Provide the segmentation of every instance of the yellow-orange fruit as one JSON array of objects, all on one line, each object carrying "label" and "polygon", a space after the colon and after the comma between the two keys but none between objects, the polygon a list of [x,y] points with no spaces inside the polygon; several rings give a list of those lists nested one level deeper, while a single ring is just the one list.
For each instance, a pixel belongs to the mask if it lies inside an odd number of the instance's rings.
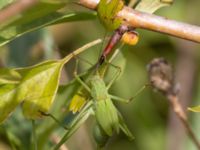
[{"label": "yellow-orange fruit", "polygon": [[123,42],[126,44],[131,45],[136,45],[138,43],[139,37],[138,33],[134,31],[130,31],[125,33],[124,33],[121,40]]}]

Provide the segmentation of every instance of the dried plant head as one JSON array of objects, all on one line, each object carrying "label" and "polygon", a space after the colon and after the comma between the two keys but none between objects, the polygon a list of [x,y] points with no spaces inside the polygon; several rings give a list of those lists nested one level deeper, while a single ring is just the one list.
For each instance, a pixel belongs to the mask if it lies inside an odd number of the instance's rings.
[{"label": "dried plant head", "polygon": [[158,90],[162,92],[166,93],[170,92],[173,88],[173,77],[172,68],[168,62],[163,58],[155,58],[148,64],[147,68],[150,82],[153,87]]}]

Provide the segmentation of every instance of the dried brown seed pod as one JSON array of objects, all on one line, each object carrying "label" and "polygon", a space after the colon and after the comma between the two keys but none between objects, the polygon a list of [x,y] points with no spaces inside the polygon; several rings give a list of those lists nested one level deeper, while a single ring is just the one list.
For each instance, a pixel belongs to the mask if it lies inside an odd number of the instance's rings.
[{"label": "dried brown seed pod", "polygon": [[147,68],[149,76],[149,79],[152,86],[156,89],[162,92],[167,93],[171,92],[173,88],[173,77],[172,68],[167,61],[163,58],[155,58],[148,64]]}]

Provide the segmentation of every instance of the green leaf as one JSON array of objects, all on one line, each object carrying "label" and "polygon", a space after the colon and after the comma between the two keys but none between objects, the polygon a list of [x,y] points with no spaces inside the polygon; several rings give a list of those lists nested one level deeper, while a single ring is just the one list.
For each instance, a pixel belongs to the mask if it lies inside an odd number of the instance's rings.
[{"label": "green leaf", "polygon": [[0,9],[4,8],[5,7],[14,1],[15,0],[1,0],[0,3]]},{"label": "green leaf", "polygon": [[38,65],[30,67],[23,69],[17,69],[12,72],[16,73],[17,72],[22,78],[20,84],[10,84],[4,85],[0,88],[1,90],[1,101],[0,106],[1,110],[0,114],[1,118],[0,117],[0,122],[7,118],[10,112],[12,112],[17,105],[21,102],[24,101],[23,106],[22,104],[24,116],[30,119],[34,119],[38,118],[42,116],[41,112],[45,112],[44,113],[48,112],[55,97],[58,86],[60,74],[63,65],[63,61],[47,61],[49,62],[42,63]]},{"label": "green leaf", "polygon": [[16,95],[16,86],[18,85],[14,84],[8,84],[6,85],[1,85],[0,88],[0,123],[2,123],[10,114],[22,100],[17,101],[15,97]]},{"label": "green leaf", "polygon": [[28,67],[24,69],[17,69],[16,71],[20,73],[21,76],[23,76],[21,83],[18,88],[17,95],[17,99],[22,99],[24,100],[23,107],[24,116],[30,119],[35,119],[43,116],[42,115],[41,112],[45,113],[48,112],[55,97],[57,91],[59,80],[61,70],[64,64],[68,62],[71,58],[87,49],[92,46],[102,41],[100,40],[95,40],[74,51],[74,52],[66,56],[66,57],[59,61],[54,60],[45,62],[31,67]]},{"label": "green leaf", "polygon": [[136,7],[135,9],[140,11],[150,13],[154,13],[154,12],[162,7],[168,6],[172,4],[173,2],[173,0],[141,0],[141,2],[139,2],[139,3]]},{"label": "green leaf", "polygon": [[188,108],[189,111],[198,112],[200,112],[200,106],[196,106],[194,107]]},{"label": "green leaf", "polygon": [[60,73],[63,66],[63,63],[60,61],[49,61],[29,68],[15,70],[20,73],[23,78],[17,90],[17,99],[20,100],[24,100],[22,107],[23,107],[23,112],[26,118],[31,119],[35,119],[43,116],[42,115],[41,113],[45,113],[48,112],[52,104],[57,91],[58,86],[59,82]]},{"label": "green leaf", "polygon": [[124,4],[123,0],[100,0],[100,2],[99,2],[97,10],[99,18],[103,25],[109,30],[114,30],[116,29],[121,25],[122,21],[120,18],[116,18],[117,13],[123,8]]},{"label": "green leaf", "polygon": [[[0,123],[7,118],[17,105],[23,102],[23,110],[24,114],[27,118],[34,119],[42,116],[41,112],[45,113],[45,112],[49,111],[50,107],[54,100],[58,86],[59,76],[60,76],[60,72],[64,64],[68,62],[72,57],[101,42],[99,38],[98,40],[93,41],[74,51],[61,60],[56,61],[56,60],[49,61],[30,67],[23,68],[19,69],[9,70],[2,70],[5,76],[11,74],[11,78],[19,75],[19,83],[14,83],[9,80],[3,81],[5,84],[0,85],[1,89],[0,90]],[[12,84],[8,84],[8,82],[12,83]]]},{"label": "green leaf", "polygon": [[0,46],[1,46],[20,36],[24,34],[32,31],[38,29],[54,24],[56,24],[66,22],[83,20],[94,19],[96,15],[95,13],[76,12],[65,12],[57,11],[60,9],[64,7],[65,7],[65,3],[57,2],[39,2],[37,5],[30,9],[25,12],[19,16],[15,16],[9,23],[7,22],[1,25],[0,28]]},{"label": "green leaf", "polygon": [[4,69],[0,69],[0,85],[3,84],[12,84],[10,83],[16,84],[20,82],[21,76],[18,72],[13,69],[12,69],[2,68]]},{"label": "green leaf", "polygon": [[68,14],[62,13],[59,14],[60,17],[59,17],[55,19],[50,23],[47,25],[52,25],[61,23],[70,22],[77,21],[81,21],[95,19],[97,14],[95,13],[97,12],[72,12],[70,13],[66,13]]}]

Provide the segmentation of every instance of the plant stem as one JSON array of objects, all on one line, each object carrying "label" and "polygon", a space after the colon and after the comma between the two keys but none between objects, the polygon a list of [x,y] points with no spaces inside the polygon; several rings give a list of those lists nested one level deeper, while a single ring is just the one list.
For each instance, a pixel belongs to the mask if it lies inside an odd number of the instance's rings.
[{"label": "plant stem", "polygon": [[32,121],[32,126],[33,130],[32,128],[32,133],[34,145],[34,150],[38,150],[37,141],[36,128],[35,121],[34,120],[30,120]]},{"label": "plant stem", "polygon": [[67,63],[70,59],[84,51],[93,46],[102,42],[102,39],[98,39],[96,40],[95,40],[86,44],[80,48],[77,49],[65,57],[60,61],[63,61],[65,63]]},{"label": "plant stem", "polygon": [[[123,21],[124,19],[124,24],[126,24],[135,28],[140,28],[162,33],[171,35],[179,38],[186,39],[191,41],[200,43],[200,28],[199,26],[191,25],[186,23],[180,22],[166,18],[138,11],[135,10],[129,7],[125,7],[118,13],[117,17],[122,18]],[[82,6],[95,10],[98,4],[99,0],[80,0],[79,2]]]},{"label": "plant stem", "polygon": [[173,109],[177,116],[180,120],[184,126],[188,134],[196,146],[197,146],[198,150],[200,150],[200,144],[197,138],[191,128],[188,122],[187,116],[183,110],[183,109],[180,104],[179,101],[179,99],[177,95],[169,94],[168,93],[167,97],[170,102],[171,105]]}]

